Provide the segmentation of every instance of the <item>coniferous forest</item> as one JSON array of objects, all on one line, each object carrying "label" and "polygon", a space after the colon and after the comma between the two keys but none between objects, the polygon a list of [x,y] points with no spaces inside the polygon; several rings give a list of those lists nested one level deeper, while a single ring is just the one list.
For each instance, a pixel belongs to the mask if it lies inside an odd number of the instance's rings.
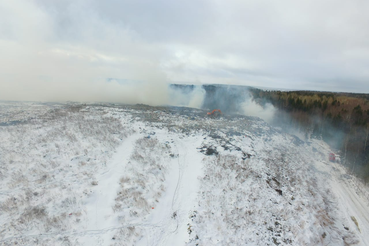
[{"label": "coniferous forest", "polygon": [[267,91],[251,88],[250,90],[255,101],[262,105],[270,103],[279,110],[274,119],[273,124],[285,128],[291,128],[296,129],[305,133],[306,137],[320,138],[327,142],[341,157],[341,163],[347,167],[353,173],[362,178],[367,182],[369,181],[369,94],[343,93],[326,92],[310,91]]}]

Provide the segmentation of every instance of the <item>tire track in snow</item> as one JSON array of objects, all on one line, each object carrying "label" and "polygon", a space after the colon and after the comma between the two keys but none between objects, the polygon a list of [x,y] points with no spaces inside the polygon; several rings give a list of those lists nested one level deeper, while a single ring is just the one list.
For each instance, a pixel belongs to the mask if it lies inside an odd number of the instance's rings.
[{"label": "tire track in snow", "polygon": [[[153,242],[152,245],[168,245],[167,243],[168,237],[176,233],[179,227],[179,223],[180,223],[179,219],[181,208],[181,202],[179,201],[180,191],[182,187],[182,182],[184,171],[187,166],[186,163],[187,151],[180,152],[177,145],[175,145],[177,150],[178,155],[178,179],[177,183],[172,199],[172,203],[170,215],[170,218],[166,220],[163,224],[163,228],[164,230],[162,235],[157,242]],[[181,150],[185,149],[185,147],[181,141],[177,141],[180,145]],[[173,216],[175,212],[176,216]]]},{"label": "tire track in snow", "polygon": [[121,229],[131,227],[152,227],[154,226],[152,224],[132,223],[129,224],[125,224],[124,226],[114,227],[110,227],[101,229],[93,230],[86,230],[70,231],[45,233],[35,234],[31,234],[19,236],[14,236],[10,237],[0,240],[0,243],[9,241],[15,239],[39,238],[44,238],[60,236],[83,236],[100,235],[105,234],[108,232],[112,232]]},{"label": "tire track in snow", "polygon": [[[367,212],[369,208],[364,204],[362,199],[360,199],[353,189],[348,186],[345,182],[340,181],[339,176],[337,176],[342,174],[337,170],[331,182],[332,189],[340,202],[339,205],[351,228],[355,228],[354,230],[359,238],[361,242],[356,245],[369,245],[369,241],[366,236],[366,233],[369,232],[369,218]],[[353,216],[357,219],[360,232],[358,229],[353,221],[352,222],[351,216]]]},{"label": "tire track in snow", "polygon": [[[190,211],[194,207],[199,186],[199,180],[196,178],[202,174],[202,154],[198,152],[196,148],[202,141],[202,137],[194,138],[190,137],[182,139],[176,136],[175,140],[177,151],[179,155],[178,160],[175,166],[167,175],[167,190],[148,219],[146,223],[153,226],[146,229],[149,234],[136,245],[184,245],[188,238],[187,227],[189,220],[188,216]],[[175,218],[173,218],[173,212],[177,212]]]},{"label": "tire track in snow", "polygon": [[[331,189],[333,193],[337,199],[337,203],[339,211],[340,216],[346,220],[347,226],[349,226],[350,230],[354,231],[356,235],[361,241],[356,245],[360,246],[364,246],[369,245],[369,241],[366,237],[365,233],[369,231],[369,226],[368,207],[361,198],[357,195],[355,191],[341,176],[346,173],[342,167],[335,163],[317,161],[314,166],[319,168],[315,170],[317,174],[320,174],[321,179],[328,180],[330,184]],[[359,231],[357,227],[353,221],[352,222],[351,216],[353,216],[357,219],[359,227],[361,231]]]},{"label": "tire track in snow", "polygon": [[[177,140],[174,145],[174,146],[178,155],[177,160],[175,164],[173,164],[171,172],[167,175],[169,179],[175,176],[177,177],[175,182],[168,182],[167,196],[162,199],[164,200],[168,200],[167,207],[168,209],[164,211],[160,211],[160,207],[166,206],[164,205],[157,205],[154,213],[160,213],[161,217],[159,222],[153,222],[154,218],[151,223],[153,227],[149,227],[145,230],[147,235],[146,237],[145,244],[143,244],[143,240],[137,244],[140,245],[149,245],[153,246],[158,245],[165,245],[166,238],[168,237],[168,234],[174,233],[177,231],[179,223],[176,215],[175,221],[175,225],[172,216],[174,212],[176,212],[175,206],[178,199],[179,192],[181,185],[183,173],[183,168],[185,161],[181,156],[185,157],[187,154],[180,153],[177,144],[181,143]],[[175,189],[171,190],[171,184],[175,184]],[[152,217],[156,217],[153,214]]]},{"label": "tire track in snow", "polygon": [[[175,212],[176,214],[175,218],[176,224],[177,222],[176,229],[171,233],[173,233],[178,230],[179,221],[178,223],[177,211],[175,208],[175,206],[178,200],[179,190],[182,183],[183,171],[183,170],[185,167],[187,152],[184,152],[184,156],[183,159],[181,158],[183,157],[179,158],[178,156],[178,169],[179,167],[178,174],[178,180],[175,191],[173,196],[172,203],[172,209],[173,217]],[[178,150],[178,148],[176,144],[177,153],[180,154],[180,153]],[[181,155],[182,156],[182,152]]]}]

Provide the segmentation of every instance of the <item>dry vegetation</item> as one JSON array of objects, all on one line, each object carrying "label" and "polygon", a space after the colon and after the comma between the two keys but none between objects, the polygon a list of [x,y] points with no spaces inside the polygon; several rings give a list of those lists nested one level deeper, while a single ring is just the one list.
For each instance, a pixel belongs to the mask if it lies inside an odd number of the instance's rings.
[{"label": "dry vegetation", "polygon": [[[69,106],[50,111],[44,115],[40,115],[36,118],[25,121],[21,124],[0,127],[0,136],[2,140],[0,146],[0,172],[1,176],[0,205],[0,216],[6,214],[5,224],[0,225],[0,239],[8,238],[19,232],[28,233],[34,231],[45,233],[61,232],[70,229],[74,226],[79,227],[79,222],[83,213],[81,201],[81,197],[86,197],[91,192],[82,187],[89,187],[91,182],[98,167],[104,165],[111,156],[115,148],[130,132],[124,128],[119,120],[105,115],[106,113],[102,110],[87,111],[84,106]],[[26,246],[29,239],[22,239],[18,237],[13,240],[5,241],[5,245],[17,242]],[[40,246],[44,243],[40,241]]]},{"label": "dry vegetation", "polygon": [[[208,245],[214,243],[221,245],[232,245],[241,241],[246,244],[259,245],[274,245],[266,242],[272,242],[277,245],[353,245],[359,241],[354,233],[346,229],[335,220],[337,211],[335,205],[331,202],[333,198],[332,192],[316,179],[316,173],[312,171],[307,157],[300,155],[299,148],[293,149],[288,141],[274,140],[269,141],[278,141],[279,149],[265,147],[254,158],[243,160],[233,155],[220,155],[206,158],[204,176],[202,184],[198,210],[193,212],[190,216],[191,222],[188,228],[191,240],[190,245]],[[209,235],[213,235],[213,241],[209,241]]]},{"label": "dry vegetation", "polygon": [[[137,139],[134,150],[127,166],[126,173],[131,173],[120,178],[120,187],[115,199],[115,204],[113,210],[119,218],[123,226],[136,218],[142,218],[149,214],[151,210],[155,207],[165,190],[164,183],[166,174],[171,163],[169,160],[171,153],[170,146],[159,142],[155,137]],[[117,231],[114,235],[116,245],[123,245],[134,234],[140,235],[142,229],[133,226]]]}]

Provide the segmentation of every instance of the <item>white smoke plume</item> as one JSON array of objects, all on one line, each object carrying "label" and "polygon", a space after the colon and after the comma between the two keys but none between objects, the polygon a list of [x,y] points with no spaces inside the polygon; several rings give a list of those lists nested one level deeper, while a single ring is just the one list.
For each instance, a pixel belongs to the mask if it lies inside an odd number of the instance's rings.
[{"label": "white smoke plume", "polygon": [[258,117],[269,123],[271,123],[275,114],[277,110],[276,109],[272,104],[268,103],[262,106],[263,105],[258,104],[250,98],[248,98],[242,105],[244,115],[253,116],[254,116]]},{"label": "white smoke plume", "polygon": [[[20,1],[0,1],[0,65],[1,69],[0,94],[0,100],[47,101],[89,101],[135,103],[142,103],[156,105],[168,103],[167,78],[160,68],[160,60],[162,49],[155,45],[142,40],[132,31],[127,27],[115,25],[107,21],[96,13],[74,3],[73,9],[69,9],[64,12],[60,9],[46,9],[32,1],[18,0]],[[106,78],[115,78],[132,81],[145,81],[132,83],[120,83],[116,80],[109,80]],[[69,22],[63,24],[63,19]],[[78,14],[72,12],[78,10]],[[64,16],[59,18],[53,16]]]},{"label": "white smoke plume", "polygon": [[191,87],[191,89],[187,88],[188,89],[174,88],[173,86],[169,87],[168,94],[169,92],[169,100],[168,104],[174,106],[183,106],[195,108],[201,108],[206,94],[206,91],[200,85],[196,85]]}]

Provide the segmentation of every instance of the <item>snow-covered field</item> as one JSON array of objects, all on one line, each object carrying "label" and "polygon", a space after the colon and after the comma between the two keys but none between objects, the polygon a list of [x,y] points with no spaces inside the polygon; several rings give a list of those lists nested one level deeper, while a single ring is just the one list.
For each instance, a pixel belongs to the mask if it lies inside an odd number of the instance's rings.
[{"label": "snow-covered field", "polygon": [[186,108],[108,105],[17,103],[1,102],[0,110],[0,245],[207,245],[369,245],[369,188],[347,172],[340,164],[328,162],[328,155],[331,151],[324,142],[317,140],[304,141],[273,128],[258,118],[239,116],[225,117],[214,119],[205,117],[206,111]]}]

